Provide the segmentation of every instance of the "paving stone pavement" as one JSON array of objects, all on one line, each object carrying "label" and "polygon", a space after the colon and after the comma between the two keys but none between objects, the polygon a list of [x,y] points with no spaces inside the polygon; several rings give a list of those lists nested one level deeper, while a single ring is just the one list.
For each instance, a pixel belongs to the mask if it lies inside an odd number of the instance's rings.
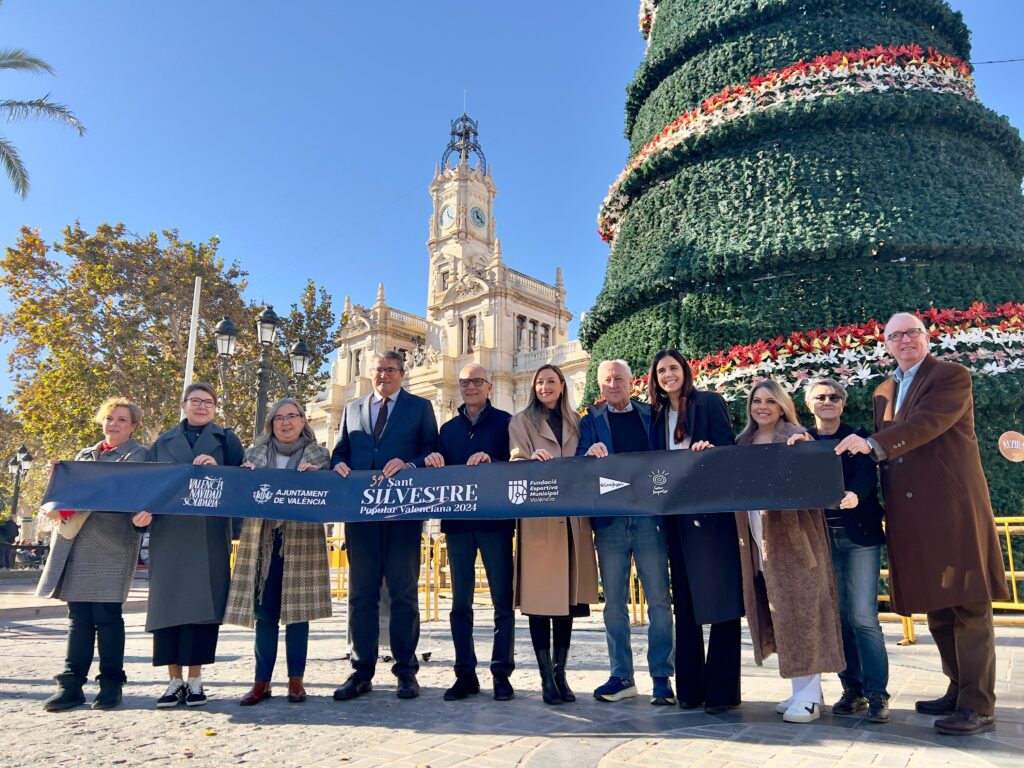
[{"label": "paving stone pavement", "polygon": [[[596,702],[590,692],[607,678],[607,654],[600,614],[577,621],[570,658],[570,682],[579,697],[576,703],[553,707],[542,704],[525,619],[518,618],[514,701],[494,702],[485,664],[481,676],[484,692],[463,702],[443,702],[442,693],[452,681],[453,652],[445,620],[423,625],[420,650],[431,655],[420,667],[421,698],[398,701],[387,663],[379,666],[372,693],[355,701],[334,702],[330,694],[350,671],[345,660],[344,605],[336,602],[334,618],[312,624],[306,686],[311,698],[304,704],[289,704],[284,697],[284,647],[280,648],[275,698],[246,709],[237,704],[253,681],[252,632],[236,627],[222,628],[218,660],[204,675],[210,704],[198,709],[154,710],[153,703],[165,686],[164,671],[150,666],[151,641],[141,613],[127,614],[126,703],[116,711],[94,712],[84,706],[65,713],[43,713],[40,704],[53,690],[52,676],[62,668],[66,621],[51,616],[14,621],[4,618],[4,585],[0,585],[0,652],[5,660],[0,677],[0,720],[5,726],[0,766],[188,765],[193,766],[431,766],[582,768],[586,766],[880,766],[1020,766],[1024,757],[1024,628],[998,628],[997,731],[977,737],[955,738],[936,735],[929,719],[913,712],[914,699],[938,695],[945,689],[937,653],[924,627],[919,629],[917,646],[898,647],[899,625],[884,625],[891,664],[892,723],[878,726],[859,718],[823,717],[812,725],[783,724],[773,704],[789,695],[789,683],[779,678],[774,663],[755,668],[748,636],[744,638],[743,708],[718,716],[649,704],[650,680],[645,674],[646,629],[633,628],[639,697],[613,704]],[[479,620],[489,609],[480,608],[476,635],[478,655],[489,656],[489,631]],[[835,676],[825,677],[826,702],[836,700],[841,689]],[[96,688],[92,681],[86,689],[91,700]]]}]

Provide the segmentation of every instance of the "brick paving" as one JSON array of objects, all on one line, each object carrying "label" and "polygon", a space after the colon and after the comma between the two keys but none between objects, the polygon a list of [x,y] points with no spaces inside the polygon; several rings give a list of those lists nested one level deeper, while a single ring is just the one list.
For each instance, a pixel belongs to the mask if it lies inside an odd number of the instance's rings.
[{"label": "brick paving", "polygon": [[[152,705],[165,686],[164,672],[149,665],[151,644],[142,613],[128,613],[125,705],[111,712],[94,712],[86,707],[55,714],[43,712],[39,703],[50,695],[63,658],[65,621],[62,603],[28,600],[31,585],[19,578],[0,581],[0,652],[6,660],[0,678],[0,720],[5,726],[0,766],[180,765],[201,766],[379,766],[504,768],[508,766],[566,767],[785,766],[1020,766],[1024,757],[1024,628],[998,628],[997,731],[977,737],[949,738],[934,733],[930,719],[913,712],[914,699],[938,695],[945,689],[938,656],[925,628],[919,627],[917,645],[899,647],[900,625],[884,624],[891,664],[892,722],[884,726],[826,714],[813,725],[783,724],[773,704],[790,693],[773,663],[757,669],[745,636],[742,709],[717,716],[649,705],[650,683],[644,668],[646,629],[634,628],[633,640],[640,697],[613,704],[596,702],[590,692],[607,678],[607,652],[599,613],[577,622],[568,677],[578,696],[577,703],[553,707],[542,704],[525,619],[518,619],[513,702],[496,702],[489,696],[490,677],[483,667],[483,693],[463,702],[444,702],[440,696],[452,680],[452,648],[445,621],[423,625],[421,649],[431,651],[419,674],[423,694],[418,700],[398,701],[387,663],[379,665],[373,692],[355,701],[334,702],[330,693],[346,676],[343,603],[335,603],[336,617],[312,624],[306,686],[311,698],[304,704],[289,704],[284,697],[283,636],[275,698],[246,709],[236,703],[252,683],[252,632],[236,627],[222,628],[218,663],[206,670],[208,707],[156,711]],[[477,629],[477,654],[487,658],[489,632],[486,626]],[[826,702],[834,701],[841,689],[835,675],[825,677]],[[146,594],[144,583],[132,596]]]}]

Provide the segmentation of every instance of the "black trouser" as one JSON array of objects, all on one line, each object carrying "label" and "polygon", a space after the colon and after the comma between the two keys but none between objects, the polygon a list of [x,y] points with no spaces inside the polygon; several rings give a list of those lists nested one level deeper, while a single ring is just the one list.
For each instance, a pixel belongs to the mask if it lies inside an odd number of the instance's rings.
[{"label": "black trouser", "polygon": [[707,655],[705,659],[703,628],[696,620],[684,558],[680,557],[672,560],[672,589],[675,624],[675,659],[676,691],[679,701],[694,706],[705,703],[709,706],[735,706],[740,702],[741,618],[711,624]]},{"label": "black trouser", "polygon": [[389,631],[391,652],[395,662],[391,670],[396,675],[415,673],[419,667],[416,655],[420,624],[418,600],[418,584],[420,567],[421,523],[417,521],[346,523],[346,540],[349,562],[348,628],[351,647],[351,663],[356,675],[363,680],[371,680],[374,674],[379,650],[379,604],[382,580],[386,578],[391,602]]},{"label": "black trouser", "polygon": [[68,602],[69,627],[64,671],[81,678],[87,678],[94,654],[94,645],[99,645],[100,673],[106,677],[120,677],[123,672],[125,634],[121,603],[105,602]]},{"label": "black trouser", "polygon": [[510,675],[514,669],[513,652],[514,636],[513,585],[513,529],[502,530],[446,532],[445,537],[449,559],[453,593],[450,623],[455,650],[455,671],[457,675],[470,675],[475,673],[477,661],[473,639],[474,614],[473,610],[476,576],[475,566],[478,548],[485,568],[493,607],[494,634],[490,669],[493,674]]}]

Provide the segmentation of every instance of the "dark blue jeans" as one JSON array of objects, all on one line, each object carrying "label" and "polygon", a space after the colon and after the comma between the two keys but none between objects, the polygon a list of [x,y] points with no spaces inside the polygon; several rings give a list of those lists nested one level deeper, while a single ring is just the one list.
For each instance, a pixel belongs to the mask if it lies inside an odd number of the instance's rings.
[{"label": "dark blue jeans", "polygon": [[125,632],[122,614],[122,603],[100,602],[68,602],[69,624],[64,672],[71,673],[80,678],[86,678],[94,656],[94,644],[98,646],[100,661],[99,667],[102,675],[113,678],[120,678],[123,668],[125,641]]},{"label": "dark blue jeans", "polygon": [[512,529],[496,531],[458,531],[445,533],[452,581],[453,593],[450,623],[455,650],[455,675],[470,675],[475,673],[477,661],[473,639],[474,614],[473,609],[476,575],[475,566],[478,549],[487,575],[493,608],[494,633],[490,669],[493,674],[508,676],[514,671],[513,651],[514,639]]},{"label": "dark blue jeans", "polygon": [[[262,602],[255,601],[256,631],[255,647],[256,667],[255,680],[259,682],[271,682],[278,651],[283,575],[282,539],[280,530],[276,530],[267,581],[263,589]],[[287,673],[289,677],[303,677],[306,663],[309,631],[308,622],[287,624],[285,630]]]},{"label": "dark blue jeans", "polygon": [[861,546],[850,540],[844,529],[830,527],[831,549],[838,594],[846,668],[839,676],[845,690],[859,691],[866,695],[879,694],[888,697],[888,660],[882,631],[878,619],[877,606],[881,545]]}]

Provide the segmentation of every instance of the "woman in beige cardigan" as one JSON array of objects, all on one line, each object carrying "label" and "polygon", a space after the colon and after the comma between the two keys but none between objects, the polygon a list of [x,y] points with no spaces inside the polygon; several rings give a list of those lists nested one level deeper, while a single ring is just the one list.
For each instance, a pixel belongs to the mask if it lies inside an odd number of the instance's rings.
[{"label": "woman in beige cardigan", "polygon": [[[589,518],[583,517],[521,519],[517,523],[515,602],[529,619],[530,632],[541,675],[543,701],[549,705],[575,701],[575,696],[567,684],[565,674],[573,617],[589,615],[589,605],[598,601],[596,561]],[[511,461],[530,460],[548,461],[554,458],[574,456],[579,439],[579,416],[569,407],[564,375],[556,365],[544,365],[535,374],[529,403],[525,410],[514,416],[509,426]]]}]

